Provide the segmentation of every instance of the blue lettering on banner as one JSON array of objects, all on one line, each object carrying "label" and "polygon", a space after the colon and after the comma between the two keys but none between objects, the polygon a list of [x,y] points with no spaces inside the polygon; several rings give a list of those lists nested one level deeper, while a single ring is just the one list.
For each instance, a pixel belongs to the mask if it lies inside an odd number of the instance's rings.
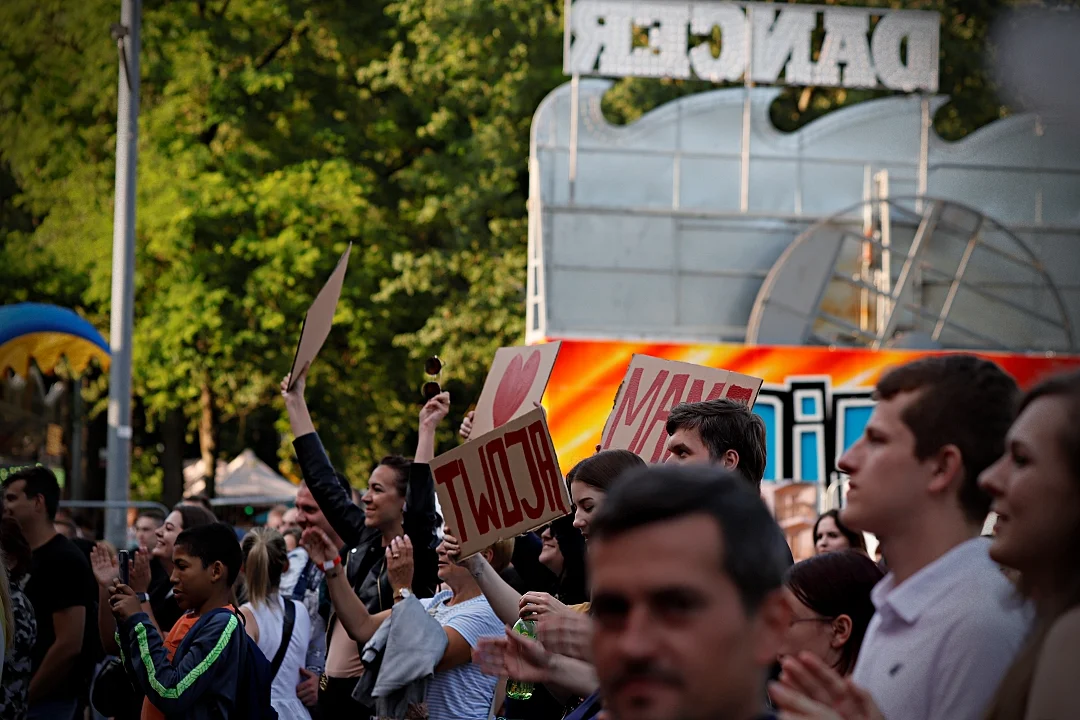
[{"label": "blue lettering on banner", "polygon": [[840,456],[861,437],[874,406],[871,388],[834,390],[828,376],[790,376],[783,386],[765,384],[762,388],[755,404],[754,412],[762,418],[766,427],[767,462],[764,476],[765,480],[795,480],[827,484]]}]

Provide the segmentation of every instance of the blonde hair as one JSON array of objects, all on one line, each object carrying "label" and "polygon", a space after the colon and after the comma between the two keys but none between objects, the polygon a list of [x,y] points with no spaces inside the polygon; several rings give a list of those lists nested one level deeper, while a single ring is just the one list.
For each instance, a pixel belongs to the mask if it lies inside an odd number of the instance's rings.
[{"label": "blonde hair", "polygon": [[515,545],[515,538],[509,538],[495,543],[488,548],[492,553],[492,558],[490,564],[496,572],[500,572],[505,569],[510,565]]},{"label": "blonde hair", "polygon": [[13,611],[6,560],[2,550],[0,550],[0,609],[2,609],[2,620],[4,634],[5,650],[11,647],[15,630]]},{"label": "blonde hair", "polygon": [[247,589],[248,600],[253,606],[265,604],[271,596],[278,592],[282,574],[288,561],[286,545],[283,536],[275,530],[265,527],[250,530],[243,539],[241,545]]}]

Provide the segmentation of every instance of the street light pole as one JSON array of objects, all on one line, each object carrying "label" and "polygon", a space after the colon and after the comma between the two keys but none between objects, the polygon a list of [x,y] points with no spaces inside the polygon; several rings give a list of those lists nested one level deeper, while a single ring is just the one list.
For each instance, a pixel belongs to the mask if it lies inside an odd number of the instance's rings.
[{"label": "street light pole", "polygon": [[[127,502],[129,497],[131,444],[131,380],[134,290],[136,182],[139,102],[141,0],[122,0],[120,25],[114,25],[112,31],[119,53],[118,112],[117,125],[110,339],[111,355],[108,413],[106,500]],[[117,507],[106,511],[105,538],[118,548],[127,545],[127,520],[125,508]]]}]

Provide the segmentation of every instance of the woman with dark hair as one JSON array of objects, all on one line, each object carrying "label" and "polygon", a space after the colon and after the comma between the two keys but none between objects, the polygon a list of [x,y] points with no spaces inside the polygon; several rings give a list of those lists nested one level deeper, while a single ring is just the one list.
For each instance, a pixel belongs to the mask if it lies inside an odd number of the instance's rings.
[{"label": "woman with dark hair", "polygon": [[26,717],[32,663],[30,654],[37,635],[37,628],[34,609],[23,590],[32,562],[32,551],[16,520],[6,516],[0,523],[0,556],[4,561],[8,584],[6,589],[10,598],[11,631],[6,634],[7,648],[3,660],[2,677],[3,681],[0,685],[0,718],[16,720],[21,720]]},{"label": "woman with dark hair", "polygon": [[587,541],[591,519],[599,509],[615,481],[628,471],[643,467],[647,464],[638,456],[626,450],[608,450],[602,451],[579,462],[567,475],[572,501],[575,507],[574,526],[578,528]]},{"label": "woman with dark hair", "polygon": [[820,554],[849,549],[861,551],[866,553],[867,549],[865,539],[862,533],[851,530],[841,522],[838,510],[832,509],[821,515],[816,522],[813,531],[813,537],[816,554]]},{"label": "woman with dark hair", "polygon": [[784,593],[792,612],[792,619],[779,654],[780,659],[806,651],[812,653],[843,676],[849,675],[854,669],[867,627],[875,611],[871,598],[871,590],[883,577],[882,571],[866,554],[853,550],[841,550],[822,554],[796,564],[787,573]]},{"label": "woman with dark hair", "polygon": [[1020,588],[1035,606],[1036,622],[1028,640],[1000,685],[987,717],[991,720],[1063,720],[1077,717],[1076,682],[1080,659],[1080,499],[1080,372],[1050,378],[1030,391],[1022,401],[1019,415],[1007,434],[1005,454],[979,477],[980,487],[992,496],[997,522],[990,556],[999,563],[1020,573]]}]

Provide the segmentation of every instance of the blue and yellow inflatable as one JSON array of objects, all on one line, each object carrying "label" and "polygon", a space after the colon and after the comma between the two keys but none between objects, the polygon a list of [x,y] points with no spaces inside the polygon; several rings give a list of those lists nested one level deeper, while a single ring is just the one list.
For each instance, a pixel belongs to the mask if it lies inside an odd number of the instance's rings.
[{"label": "blue and yellow inflatable", "polygon": [[0,307],[0,378],[10,369],[25,378],[28,374],[31,360],[35,361],[43,373],[51,373],[60,357],[66,357],[73,370],[80,375],[92,359],[98,359],[104,369],[108,369],[110,358],[109,346],[94,326],[70,309],[37,303],[22,303]]}]

